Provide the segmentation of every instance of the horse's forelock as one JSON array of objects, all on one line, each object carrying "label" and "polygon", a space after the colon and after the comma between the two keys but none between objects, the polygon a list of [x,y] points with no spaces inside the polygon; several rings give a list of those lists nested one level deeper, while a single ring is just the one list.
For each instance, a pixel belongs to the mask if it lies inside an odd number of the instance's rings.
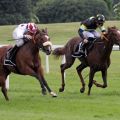
[{"label": "horse's forelock", "polygon": [[38,30],[35,35],[35,41],[39,39],[37,38],[42,38],[43,35],[46,39],[47,40],[44,40],[49,42],[45,42],[43,43],[44,45],[42,46],[47,46],[48,45],[52,46],[52,43],[50,42],[49,41],[49,37],[46,30],[44,29],[40,29],[42,30]]},{"label": "horse's forelock", "polygon": [[117,27],[115,26],[111,27],[108,27],[108,32],[112,31],[117,30]]},{"label": "horse's forelock", "polygon": [[47,28],[40,30],[44,33],[48,34],[47,29]]},{"label": "horse's forelock", "polygon": [[41,36],[47,34],[45,33],[41,30],[37,30],[37,31],[34,36],[38,36],[37,35]]}]

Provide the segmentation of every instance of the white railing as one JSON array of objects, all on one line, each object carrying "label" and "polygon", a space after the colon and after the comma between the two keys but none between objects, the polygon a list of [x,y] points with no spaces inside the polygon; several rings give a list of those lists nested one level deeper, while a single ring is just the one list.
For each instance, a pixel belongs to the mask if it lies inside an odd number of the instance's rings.
[{"label": "white railing", "polygon": [[116,51],[120,50],[120,46],[116,45],[114,45],[113,48],[114,51]]},{"label": "white railing", "polygon": [[[46,55],[46,73],[49,73],[50,69],[49,71],[49,57],[50,56]],[[52,45],[52,50],[53,50],[59,47],[63,47],[63,45]],[[64,65],[65,61],[65,56],[63,54],[62,58],[62,62]]]}]

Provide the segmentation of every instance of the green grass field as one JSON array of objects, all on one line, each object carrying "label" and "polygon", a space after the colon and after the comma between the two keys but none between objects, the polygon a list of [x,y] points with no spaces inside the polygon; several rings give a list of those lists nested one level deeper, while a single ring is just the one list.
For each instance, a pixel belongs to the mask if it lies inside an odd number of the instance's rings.
[{"label": "green grass field", "polygon": [[[81,85],[75,69],[79,63],[77,59],[75,63],[70,69],[66,70],[66,88],[64,93],[59,93],[58,90],[61,84],[61,78],[59,66],[61,63],[61,59],[55,60],[53,56],[50,56],[50,73],[48,74],[45,73],[45,77],[48,82],[49,86],[58,94],[58,98],[52,98],[49,94],[45,96],[41,95],[41,90],[38,82],[35,78],[27,76],[22,76],[14,74],[10,74],[10,88],[8,94],[10,101],[6,102],[1,92],[0,93],[0,120],[119,120],[120,118],[120,51],[113,51],[111,55],[111,65],[108,71],[108,87],[105,89],[97,88],[94,86],[92,87],[91,96],[87,95],[88,88],[87,86],[88,82],[88,78],[85,79],[86,83],[86,90],[84,94],[82,94],[79,92]],[[59,23],[57,24],[43,24],[38,26],[41,28],[48,28],[49,35],[53,44],[64,44],[72,37],[77,35],[77,31],[79,27],[79,23]],[[0,44],[14,44],[14,41],[7,41],[13,38],[11,36],[13,30],[15,26],[0,26]],[[120,29],[120,22],[116,21],[106,22],[105,26],[116,26]],[[101,74],[98,72],[95,77],[98,82],[102,83]],[[40,52],[42,60],[43,66],[45,69],[45,57],[44,53]],[[88,68],[83,71],[83,76],[87,76],[89,70]]]}]

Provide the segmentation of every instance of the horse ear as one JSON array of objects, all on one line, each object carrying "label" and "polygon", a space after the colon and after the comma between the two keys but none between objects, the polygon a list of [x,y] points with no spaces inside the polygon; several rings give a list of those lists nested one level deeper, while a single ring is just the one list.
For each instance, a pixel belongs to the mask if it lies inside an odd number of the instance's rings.
[{"label": "horse ear", "polygon": [[44,32],[44,29],[41,29],[42,32]]},{"label": "horse ear", "polygon": [[108,27],[108,31],[111,30],[117,29],[117,27],[115,26],[111,27]]},{"label": "horse ear", "polygon": [[40,30],[44,33],[47,33],[48,35],[47,28]]},{"label": "horse ear", "polygon": [[47,28],[45,28],[45,32],[48,33]]}]

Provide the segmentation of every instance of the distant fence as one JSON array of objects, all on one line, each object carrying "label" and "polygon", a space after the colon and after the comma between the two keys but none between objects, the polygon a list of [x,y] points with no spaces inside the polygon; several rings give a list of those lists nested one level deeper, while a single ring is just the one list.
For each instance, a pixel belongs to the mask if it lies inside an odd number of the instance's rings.
[{"label": "distant fence", "polygon": [[[49,65],[49,57],[50,56],[46,55],[46,73],[49,73],[50,70]],[[6,80],[6,88],[9,89],[9,75]],[[117,50],[116,51],[120,50],[120,46],[114,45],[113,48],[113,50]],[[54,49],[59,47],[63,47],[63,45],[53,45],[52,47],[53,51]],[[64,64],[66,60],[65,61],[65,56],[63,54],[61,63]],[[0,45],[0,47],[5,46],[7,45]]]},{"label": "distant fence", "polygon": [[120,50],[120,46],[116,45],[114,45],[113,48],[114,52],[116,49],[116,51]]}]

